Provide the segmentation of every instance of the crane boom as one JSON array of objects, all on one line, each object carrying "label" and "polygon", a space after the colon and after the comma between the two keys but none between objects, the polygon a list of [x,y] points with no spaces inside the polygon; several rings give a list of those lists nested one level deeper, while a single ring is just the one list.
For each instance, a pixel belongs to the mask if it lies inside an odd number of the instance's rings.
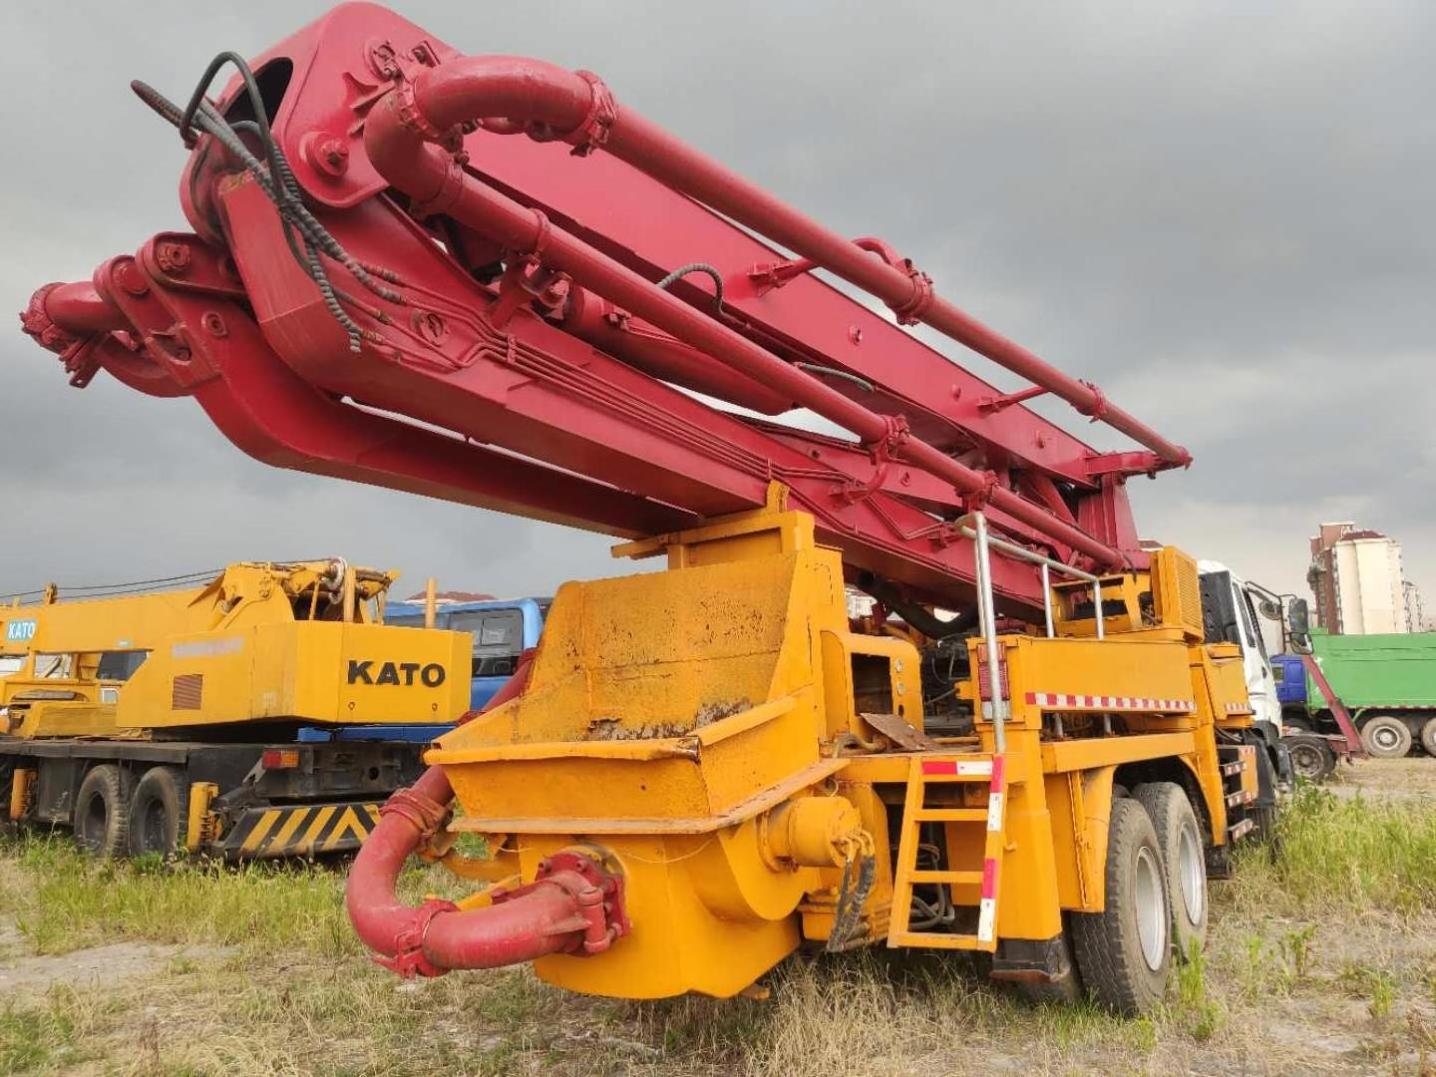
[{"label": "crane boom", "polygon": [[[937,296],[928,277],[880,240],[840,238],[617,102],[600,77],[514,56],[465,56],[384,8],[344,4],[265,53],[211,105],[199,91],[184,112],[141,84],[135,87],[193,146],[180,191],[193,234],[167,233],[99,267],[92,282],[43,287],[23,316],[26,331],[63,358],[75,386],[102,370],[152,396],[192,395],[233,442],[267,462],[630,537],[684,528],[697,520],[764,505],[773,481],[816,518],[820,540],[840,547],[849,566],[887,579],[919,600],[971,604],[974,554],[953,521],[979,507],[1008,539],[1064,562],[1102,571],[1145,567],[1124,485],[1128,477],[1188,464],[1189,454],[1108,401],[1096,386],[1070,377]],[[825,269],[889,305],[900,325],[923,322],[1030,381],[1029,389],[1005,394],[818,277]],[[1024,405],[1046,392],[1137,440],[1137,451],[1100,453]],[[1008,610],[1029,613],[1043,604],[1040,577],[1028,562],[998,559],[991,582]],[[808,412],[850,433],[851,440],[805,430]]]}]

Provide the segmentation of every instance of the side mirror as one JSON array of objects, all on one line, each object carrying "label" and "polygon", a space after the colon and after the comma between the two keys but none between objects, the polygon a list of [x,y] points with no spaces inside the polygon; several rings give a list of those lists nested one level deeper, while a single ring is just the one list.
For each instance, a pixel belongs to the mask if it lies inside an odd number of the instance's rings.
[{"label": "side mirror", "polygon": [[1311,648],[1309,614],[1309,607],[1307,601],[1301,598],[1295,598],[1289,603],[1287,617],[1288,631],[1293,644],[1299,651],[1309,653]]}]

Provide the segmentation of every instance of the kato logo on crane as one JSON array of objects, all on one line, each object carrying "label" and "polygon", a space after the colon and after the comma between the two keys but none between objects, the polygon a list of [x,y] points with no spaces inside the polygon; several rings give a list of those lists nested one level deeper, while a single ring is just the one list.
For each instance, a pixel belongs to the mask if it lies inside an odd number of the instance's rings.
[{"label": "kato logo on crane", "polygon": [[350,659],[347,669],[347,684],[403,686],[413,687],[417,679],[425,687],[436,688],[444,684],[447,675],[444,667],[438,663],[398,662],[372,659],[360,660]]},{"label": "kato logo on crane", "polygon": [[6,624],[6,642],[25,642],[35,639],[38,621],[31,619],[11,621]]}]

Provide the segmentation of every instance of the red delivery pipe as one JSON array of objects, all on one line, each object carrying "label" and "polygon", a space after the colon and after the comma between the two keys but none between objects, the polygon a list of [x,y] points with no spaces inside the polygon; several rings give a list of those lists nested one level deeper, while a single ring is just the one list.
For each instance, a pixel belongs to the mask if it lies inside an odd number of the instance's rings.
[{"label": "red delivery pipe", "polygon": [[[1109,568],[1122,564],[1121,554],[1000,485],[995,475],[967,467],[936,448],[912,436],[895,420],[879,415],[806,374],[566,232],[552,227],[544,215],[470,179],[461,166],[427,141],[441,130],[414,112],[408,83],[378,101],[368,114],[365,127],[365,147],[374,166],[392,185],[408,194],[424,212],[441,212],[521,253],[540,253],[544,263],[570,275],[574,280],[692,346],[854,433],[864,444],[889,453],[944,479],[967,498],[987,503]],[[470,118],[494,115],[494,105],[486,99],[472,101]],[[557,112],[540,110],[534,122],[545,123]],[[525,79],[522,87],[532,90],[534,81]],[[559,106],[569,102],[559,93]],[[554,102],[538,98],[545,107]],[[442,84],[451,92],[453,81]]]},{"label": "red delivery pipe", "polygon": [[[620,931],[621,911],[611,918],[604,904],[602,868],[572,853],[552,857],[533,884],[495,897],[493,905],[463,911],[448,901],[430,900],[417,907],[401,904],[396,897],[397,878],[406,860],[443,822],[453,790],[441,767],[430,767],[413,786],[394,793],[381,811],[381,820],[360,848],[346,883],[346,909],[356,932],[381,963],[405,976],[436,976],[454,968],[490,968],[520,963],[558,952],[602,950]],[[493,708],[520,694],[528,679],[533,651],[523,654],[516,671],[483,709]]]},{"label": "red delivery pipe", "polygon": [[538,137],[562,137],[577,144],[580,152],[599,146],[649,175],[884,300],[904,323],[922,322],[1068,401],[1080,412],[1114,427],[1176,467],[1191,463],[1191,454],[1107,400],[1097,387],[1070,376],[933,293],[928,278],[910,267],[867,255],[877,244],[855,243],[826,228],[632,110],[619,107],[601,80],[587,72],[577,73],[540,61],[504,56],[463,57],[423,71],[401,91],[416,110],[416,121],[435,134],[472,119],[503,121],[486,127],[510,132],[521,128]]},{"label": "red delivery pipe", "polygon": [[59,326],[76,336],[128,328],[128,324],[119,310],[101,295],[90,281],[54,285],[42,298],[44,312]]},{"label": "red delivery pipe", "polygon": [[128,324],[119,310],[100,295],[91,282],[48,283],[35,291],[21,317],[23,331],[49,350],[63,352],[78,340],[93,334],[128,328]]}]

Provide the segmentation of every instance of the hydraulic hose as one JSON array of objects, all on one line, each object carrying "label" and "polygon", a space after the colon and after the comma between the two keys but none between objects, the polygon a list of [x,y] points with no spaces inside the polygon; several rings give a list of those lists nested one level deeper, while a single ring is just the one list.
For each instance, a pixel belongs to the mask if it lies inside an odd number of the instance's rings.
[{"label": "hydraulic hose", "polygon": [[959,612],[950,620],[943,620],[922,605],[908,600],[896,586],[870,573],[859,574],[857,586],[879,601],[886,610],[897,614],[911,627],[931,639],[936,640],[965,633],[978,624],[977,606],[973,606]]}]

